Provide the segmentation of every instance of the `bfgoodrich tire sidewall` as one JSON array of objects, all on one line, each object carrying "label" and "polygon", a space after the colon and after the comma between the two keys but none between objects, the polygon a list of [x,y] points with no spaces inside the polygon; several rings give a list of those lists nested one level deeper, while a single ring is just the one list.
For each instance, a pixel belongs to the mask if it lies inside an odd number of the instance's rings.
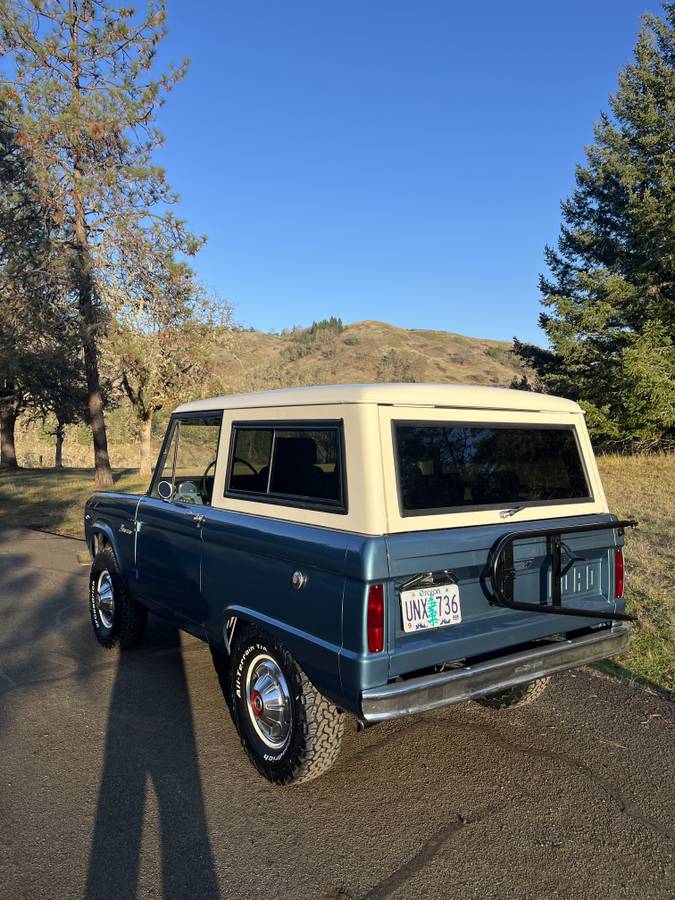
[{"label": "bfgoodrich tire sidewall", "polygon": [[91,570],[89,581],[89,606],[92,624],[97,638],[103,643],[113,640],[115,629],[115,618],[118,614],[116,605],[113,614],[113,621],[110,627],[105,625],[101,619],[96,603],[96,594],[99,580],[102,574],[107,571],[110,575],[113,586],[113,597],[117,593],[116,588],[116,573],[112,572],[109,566],[104,563],[95,560]]},{"label": "bfgoodrich tire sidewall", "polygon": [[[291,782],[300,766],[305,746],[305,738],[300,719],[304,714],[298,699],[300,688],[294,667],[288,664],[289,654],[271,640],[250,629],[239,639],[234,647],[230,670],[231,680],[231,712],[243,746],[258,771],[271,781],[282,784]],[[273,658],[283,673],[289,689],[291,712],[291,729],[286,745],[278,751],[266,745],[257,733],[250,719],[246,694],[246,682],[248,670],[253,662],[260,654],[267,654]]]}]

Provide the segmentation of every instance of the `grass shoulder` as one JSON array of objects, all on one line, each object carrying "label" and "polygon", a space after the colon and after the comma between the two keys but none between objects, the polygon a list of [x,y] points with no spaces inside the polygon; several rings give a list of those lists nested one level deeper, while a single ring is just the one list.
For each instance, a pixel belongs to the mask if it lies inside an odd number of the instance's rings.
[{"label": "grass shoulder", "polygon": [[[53,532],[79,538],[83,537],[83,508],[86,500],[95,490],[92,469],[80,468],[48,469],[27,468],[15,470],[0,470],[0,523],[15,526],[21,526]],[[114,483],[112,490],[134,493],[143,492],[147,489],[148,477],[140,477],[136,469],[117,469],[113,471]]]}]

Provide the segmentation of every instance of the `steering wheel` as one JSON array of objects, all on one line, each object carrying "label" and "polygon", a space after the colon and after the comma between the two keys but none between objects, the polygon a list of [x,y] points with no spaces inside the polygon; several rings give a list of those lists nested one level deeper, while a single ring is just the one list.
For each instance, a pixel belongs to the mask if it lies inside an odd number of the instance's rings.
[{"label": "steering wheel", "polygon": [[213,459],[207,466],[201,478],[201,483],[200,487],[202,496],[205,502],[207,502],[208,494],[206,481],[208,476],[209,471],[216,465],[217,460]]},{"label": "steering wheel", "polygon": [[246,460],[235,456],[233,459],[233,464],[238,462],[248,467],[255,476],[259,474],[253,465]]}]

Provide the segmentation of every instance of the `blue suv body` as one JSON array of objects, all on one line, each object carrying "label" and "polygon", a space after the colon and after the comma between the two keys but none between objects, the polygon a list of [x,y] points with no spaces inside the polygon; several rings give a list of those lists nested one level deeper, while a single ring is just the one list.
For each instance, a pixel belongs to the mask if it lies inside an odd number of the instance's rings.
[{"label": "blue suv body", "polygon": [[209,642],[227,703],[251,762],[271,781],[283,784],[315,778],[335,762],[347,712],[366,724],[470,699],[501,708],[532,701],[552,673],[622,652],[629,636],[623,597],[623,529],[633,522],[620,522],[609,513],[580,409],[574,403],[548,396],[496,388],[420,384],[325,386],[218,398],[185,404],[174,411],[147,494],[96,493],[86,502],[85,531],[93,559],[89,597],[95,635],[104,646],[131,646],[141,638],[148,610]]}]

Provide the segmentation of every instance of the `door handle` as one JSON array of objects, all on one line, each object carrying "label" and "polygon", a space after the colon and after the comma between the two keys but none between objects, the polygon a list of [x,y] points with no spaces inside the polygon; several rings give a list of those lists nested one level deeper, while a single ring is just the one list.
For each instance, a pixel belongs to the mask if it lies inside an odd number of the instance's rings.
[{"label": "door handle", "polygon": [[193,521],[199,526],[201,526],[205,520],[205,516],[202,514],[197,514],[192,516]]}]

